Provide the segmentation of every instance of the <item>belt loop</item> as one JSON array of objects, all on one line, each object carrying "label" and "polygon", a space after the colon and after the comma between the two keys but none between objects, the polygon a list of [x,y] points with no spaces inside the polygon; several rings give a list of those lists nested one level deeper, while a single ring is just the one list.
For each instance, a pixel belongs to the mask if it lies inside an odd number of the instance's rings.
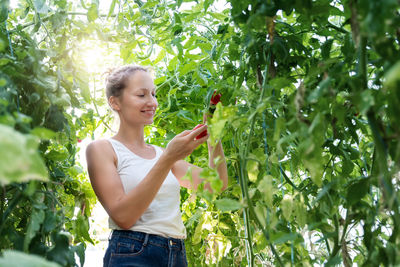
[{"label": "belt loop", "polygon": [[149,234],[147,233],[146,232],[144,241],[143,246],[146,246],[148,242]]},{"label": "belt loop", "polygon": [[113,233],[115,231],[112,229],[109,234],[108,239],[108,241],[110,241]]}]

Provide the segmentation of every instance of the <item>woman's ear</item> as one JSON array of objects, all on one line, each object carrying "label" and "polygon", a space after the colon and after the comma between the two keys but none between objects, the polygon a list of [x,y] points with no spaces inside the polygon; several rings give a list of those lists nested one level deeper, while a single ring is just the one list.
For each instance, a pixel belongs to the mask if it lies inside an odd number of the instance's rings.
[{"label": "woman's ear", "polygon": [[119,111],[120,109],[119,101],[118,97],[112,96],[111,95],[108,101],[109,104],[111,108],[115,111]]}]

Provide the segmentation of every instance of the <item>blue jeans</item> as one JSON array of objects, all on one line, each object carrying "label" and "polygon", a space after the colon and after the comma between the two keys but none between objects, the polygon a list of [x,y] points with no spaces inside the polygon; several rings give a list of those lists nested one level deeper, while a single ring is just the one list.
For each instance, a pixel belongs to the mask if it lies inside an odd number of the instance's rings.
[{"label": "blue jeans", "polygon": [[156,235],[127,230],[113,230],[103,261],[105,267],[121,267],[125,266],[134,267],[182,267],[187,267],[186,253],[183,239],[167,238]]}]

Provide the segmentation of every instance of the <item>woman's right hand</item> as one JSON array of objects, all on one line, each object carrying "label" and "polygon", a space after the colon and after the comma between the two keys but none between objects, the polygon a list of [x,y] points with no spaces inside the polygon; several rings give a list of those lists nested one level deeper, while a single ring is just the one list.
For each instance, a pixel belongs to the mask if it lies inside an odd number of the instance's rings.
[{"label": "woman's right hand", "polygon": [[209,134],[203,137],[196,140],[195,137],[207,129],[207,125],[203,125],[205,126],[200,127],[195,130],[186,130],[179,134],[174,137],[168,144],[164,152],[164,155],[174,162],[185,158],[191,154],[194,150],[196,148],[207,140],[209,136]]}]

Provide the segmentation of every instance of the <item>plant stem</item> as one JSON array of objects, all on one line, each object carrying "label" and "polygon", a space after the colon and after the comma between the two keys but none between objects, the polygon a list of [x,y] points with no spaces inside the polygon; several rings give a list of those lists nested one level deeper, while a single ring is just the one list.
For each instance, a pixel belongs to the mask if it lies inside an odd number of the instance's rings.
[{"label": "plant stem", "polygon": [[2,236],[2,232],[5,226],[6,226],[6,222],[9,217],[8,215],[10,214],[17,205],[23,198],[22,196],[21,198],[21,191],[17,189],[18,190],[11,201],[10,201],[7,209],[2,215],[0,229],[0,236]]},{"label": "plant stem", "polygon": [[4,185],[3,184],[2,189],[1,203],[0,212],[0,225],[1,225],[3,221],[3,217],[4,209],[6,202],[5,203],[6,197],[6,186]]},{"label": "plant stem", "polygon": [[[87,13],[83,12],[66,12],[65,14],[73,16],[77,15],[80,16],[87,16]],[[16,27],[17,28],[23,29],[34,25],[37,23],[35,22],[31,22],[29,23],[23,24]],[[42,18],[41,17],[41,22],[44,22],[50,19],[55,13],[46,16]],[[106,14],[99,14],[99,17],[108,17],[108,15]],[[112,17],[116,17],[115,13],[109,16]],[[14,29],[9,32],[12,33],[16,31],[16,29]]]},{"label": "plant stem", "polygon": [[359,58],[358,73],[357,73],[362,83],[362,89],[367,89],[368,84],[367,83],[367,63],[366,48],[366,44],[367,40],[364,36],[360,38],[359,49]]},{"label": "plant stem", "polygon": [[[374,110],[371,107],[367,114],[368,123],[370,127],[375,145],[378,167],[379,171],[378,180],[383,190],[383,195],[386,201],[387,210],[393,211],[392,217],[393,221],[393,230],[389,240],[391,242],[395,242],[399,231],[400,220],[399,207],[399,203],[396,190],[391,182],[392,178],[389,172],[388,159],[388,153],[386,141],[382,137],[378,126],[379,123]],[[367,56],[366,52],[367,38],[363,35],[360,39],[359,52],[359,58],[358,75],[364,90],[368,90],[367,75]]]},{"label": "plant stem", "polygon": [[[243,213],[243,218],[245,227],[246,245],[246,253],[247,259],[249,266],[254,266],[254,257],[252,243],[252,239],[250,223],[249,218],[248,207],[245,207]],[[239,170],[237,170],[239,178],[239,184],[241,188],[242,194],[243,199],[247,199],[246,196],[244,186],[245,188],[245,183],[244,181],[242,164],[240,162],[238,165]]]},{"label": "plant stem", "polygon": [[94,76],[93,79],[93,98],[91,93],[89,93],[89,95],[95,108],[96,112],[98,115],[101,121],[106,127],[108,129],[113,133],[117,133],[105,122],[104,118],[106,117],[106,115],[102,116],[100,115],[96,102],[96,95],[95,97],[96,89],[96,81]]},{"label": "plant stem", "polygon": [[335,229],[335,233],[333,238],[334,240],[334,246],[330,255],[330,259],[331,259],[336,256],[340,248],[339,241],[339,224],[338,219],[336,214],[335,214],[333,219],[334,221]]},{"label": "plant stem", "polygon": [[[248,156],[252,136],[254,131],[254,127],[257,115],[257,113],[251,118],[250,130],[244,152],[240,154],[241,159],[240,164],[240,173],[239,177],[241,181],[241,185],[242,193],[243,194],[249,211],[251,216],[253,217],[257,224],[262,230],[265,237],[268,242],[270,247],[278,262],[280,266],[283,266],[283,263],[273,245],[270,241],[268,232],[263,226],[263,225],[255,213],[253,205],[249,196],[248,187],[246,173],[247,156]],[[264,79],[262,83],[261,94],[259,99],[259,103],[262,102],[265,94],[266,84],[266,79]],[[258,76],[257,78],[260,82],[261,81]],[[266,70],[268,67],[266,65]]]}]

